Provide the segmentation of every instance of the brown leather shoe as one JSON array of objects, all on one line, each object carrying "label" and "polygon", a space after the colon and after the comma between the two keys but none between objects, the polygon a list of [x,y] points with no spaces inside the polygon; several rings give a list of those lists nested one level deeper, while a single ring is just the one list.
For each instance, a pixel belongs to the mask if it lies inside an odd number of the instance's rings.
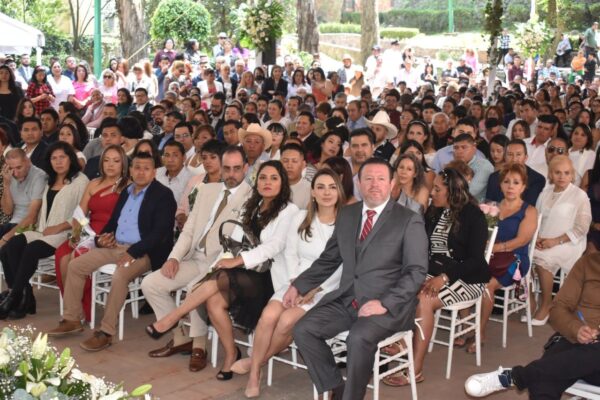
[{"label": "brown leather shoe", "polygon": [[104,349],[110,346],[112,341],[112,336],[107,334],[102,331],[95,331],[92,337],[84,342],[80,343],[80,347],[88,351],[92,352],[96,352]]},{"label": "brown leather shoe", "polygon": [[55,337],[63,336],[74,333],[82,332],[84,328],[80,321],[76,321],[60,320],[58,327],[55,328],[47,332],[48,336]]},{"label": "brown leather shoe", "polygon": [[192,352],[192,341],[187,343],[176,346],[174,346],[174,342],[172,338],[164,347],[154,350],[153,350],[148,353],[149,357],[155,358],[168,357],[175,354],[184,353],[188,353]]},{"label": "brown leather shoe", "polygon": [[189,364],[189,370],[192,372],[197,372],[205,368],[207,364],[207,358],[206,351],[202,349],[198,348],[193,348]]}]

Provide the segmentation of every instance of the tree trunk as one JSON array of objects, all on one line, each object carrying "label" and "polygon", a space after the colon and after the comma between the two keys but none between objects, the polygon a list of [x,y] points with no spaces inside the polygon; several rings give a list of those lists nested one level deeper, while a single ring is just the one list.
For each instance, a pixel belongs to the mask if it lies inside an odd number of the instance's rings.
[{"label": "tree trunk", "polygon": [[547,23],[550,27],[555,28],[555,36],[549,49],[547,50],[546,55],[539,55],[541,56],[545,56],[546,59],[551,58],[559,42],[562,31],[561,27],[558,22],[558,7],[557,0],[548,0],[547,6],[548,8]]},{"label": "tree trunk", "polygon": [[319,34],[315,4],[314,0],[298,0],[297,3],[298,15],[297,19],[298,47],[298,51],[305,51],[311,54],[317,53],[319,50]]},{"label": "tree trunk", "polygon": [[130,58],[130,64],[142,58],[148,57],[148,50],[145,46],[149,38],[144,17],[144,0],[116,0],[116,7],[119,19],[122,51],[123,57],[127,59]]},{"label": "tree trunk", "polygon": [[363,65],[371,53],[371,50],[374,45],[379,43],[379,31],[378,8],[378,0],[364,0],[361,5],[362,6],[361,21],[361,60],[358,61]]},{"label": "tree trunk", "polygon": [[487,82],[485,97],[488,105],[492,104],[492,96],[494,92],[494,84],[496,79],[497,71],[497,67],[499,63],[498,38],[496,37],[491,48],[489,50],[489,59],[490,69],[488,77]]}]

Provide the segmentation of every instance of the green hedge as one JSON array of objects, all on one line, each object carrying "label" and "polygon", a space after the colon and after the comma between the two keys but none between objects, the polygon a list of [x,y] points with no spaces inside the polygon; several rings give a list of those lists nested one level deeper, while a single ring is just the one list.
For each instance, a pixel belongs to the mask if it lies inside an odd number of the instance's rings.
[{"label": "green hedge", "polygon": [[411,38],[419,34],[420,32],[418,28],[391,27],[380,28],[380,32],[379,34],[381,38],[392,39],[404,39]]},{"label": "green hedge", "polygon": [[[324,23],[319,25],[320,33],[350,33],[361,34],[361,28],[360,24],[338,23]],[[419,29],[413,28],[393,27],[380,28],[380,37],[392,39],[402,39],[414,37],[419,33]]]},{"label": "green hedge", "polygon": [[319,25],[320,33],[354,33],[358,34],[361,33],[361,28],[360,24],[335,23],[323,23]]}]

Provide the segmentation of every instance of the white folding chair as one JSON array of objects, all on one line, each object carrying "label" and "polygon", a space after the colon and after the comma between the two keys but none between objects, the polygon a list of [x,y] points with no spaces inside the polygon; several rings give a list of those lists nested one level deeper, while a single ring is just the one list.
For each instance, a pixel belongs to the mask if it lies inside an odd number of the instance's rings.
[{"label": "white folding chair", "polygon": [[565,393],[573,395],[578,396],[583,399],[594,400],[600,400],[600,387],[589,384],[582,380],[579,380],[565,391]]},{"label": "white folding chair", "polygon": [[[116,268],[116,264],[108,264],[101,267],[92,274],[91,293],[92,300],[91,313],[91,320],[90,325],[91,329],[95,329],[95,323],[96,305],[100,305],[105,306],[109,294],[111,289],[112,278]],[[119,340],[123,340],[124,328],[124,313],[126,305],[131,305],[132,315],[136,320],[139,316],[139,302],[144,299],[141,286],[143,275],[130,282],[128,288],[129,296],[125,301],[119,313],[119,328],[118,332]]]},{"label": "white folding chair", "polygon": [[533,259],[533,255],[541,221],[541,214],[538,218],[538,224],[529,246],[528,256],[530,261],[530,267],[524,278],[525,289],[525,300],[521,300],[516,294],[516,285],[514,284],[508,287],[501,287],[502,295],[494,295],[494,299],[502,301],[502,307],[503,312],[502,319],[491,317],[490,321],[502,323],[502,346],[506,348],[507,342],[507,337],[508,317],[513,314],[518,313],[522,310],[525,310],[527,320],[528,336],[532,338],[532,327],[531,322],[532,318],[531,311],[531,299],[529,294],[533,288],[532,279]]},{"label": "white folding chair", "polygon": [[[477,367],[481,365],[481,332],[480,327],[482,296],[474,300],[457,303],[447,307],[444,307],[436,311],[433,333],[429,345],[428,351],[431,352],[435,344],[443,345],[448,347],[448,351],[446,371],[446,379],[450,379],[455,338],[462,336],[470,332],[475,332],[476,358]],[[498,230],[497,226],[488,230],[488,239],[485,252],[485,258],[488,263],[491,258],[492,251]],[[438,330],[448,331],[449,337],[447,342],[442,339],[437,339],[437,334]],[[469,310],[475,305],[475,313],[470,313],[463,317],[459,317],[459,313],[464,310]]]},{"label": "white folding chair", "polygon": [[56,278],[55,257],[51,255],[51,257],[44,258],[39,260],[37,268],[30,280],[30,284],[33,286],[37,286],[38,291],[43,287],[51,289],[57,290],[59,295],[59,308],[60,314],[62,317],[64,308],[62,295],[59,287],[56,281],[50,282],[43,282],[43,275],[50,276]]},{"label": "white folding chair", "polygon": [[[373,390],[373,400],[379,400],[379,385],[381,380],[404,369],[408,369],[412,400],[418,400],[415,378],[413,351],[412,347],[413,335],[413,331],[405,331],[399,332],[379,342],[376,353],[372,372],[373,376],[372,381],[367,387]],[[336,362],[348,362],[345,355],[347,350],[346,341],[349,332],[347,331],[341,333],[331,340],[330,343]],[[397,354],[390,356],[380,352],[382,349],[401,340],[405,342],[405,347]],[[388,365],[388,369],[384,372],[380,374],[380,367],[384,365]],[[318,394],[313,385],[314,400],[318,400]],[[328,395],[324,392],[322,400],[328,400]],[[398,364],[392,367],[392,363]]]}]

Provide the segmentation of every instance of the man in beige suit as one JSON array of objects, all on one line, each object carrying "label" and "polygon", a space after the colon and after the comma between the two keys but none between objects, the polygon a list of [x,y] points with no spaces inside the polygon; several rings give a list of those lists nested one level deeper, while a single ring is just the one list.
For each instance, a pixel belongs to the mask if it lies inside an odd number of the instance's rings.
[{"label": "man in beige suit", "polygon": [[[251,194],[251,187],[243,180],[248,168],[246,156],[240,146],[229,146],[223,154],[221,171],[222,183],[201,184],[197,193],[195,204],[173,249],[161,269],[150,274],[142,281],[142,291],[155,312],[157,319],[161,319],[177,307],[170,292],[186,287],[192,282],[196,282],[203,278],[220,253],[219,230],[221,223],[229,219],[237,219],[245,202]],[[184,352],[191,352],[189,370],[198,372],[206,366],[206,346],[207,326],[205,321],[195,309],[190,315],[191,327],[187,336],[182,325],[174,329],[173,338],[162,348],[149,352],[149,357],[165,357]]]}]

